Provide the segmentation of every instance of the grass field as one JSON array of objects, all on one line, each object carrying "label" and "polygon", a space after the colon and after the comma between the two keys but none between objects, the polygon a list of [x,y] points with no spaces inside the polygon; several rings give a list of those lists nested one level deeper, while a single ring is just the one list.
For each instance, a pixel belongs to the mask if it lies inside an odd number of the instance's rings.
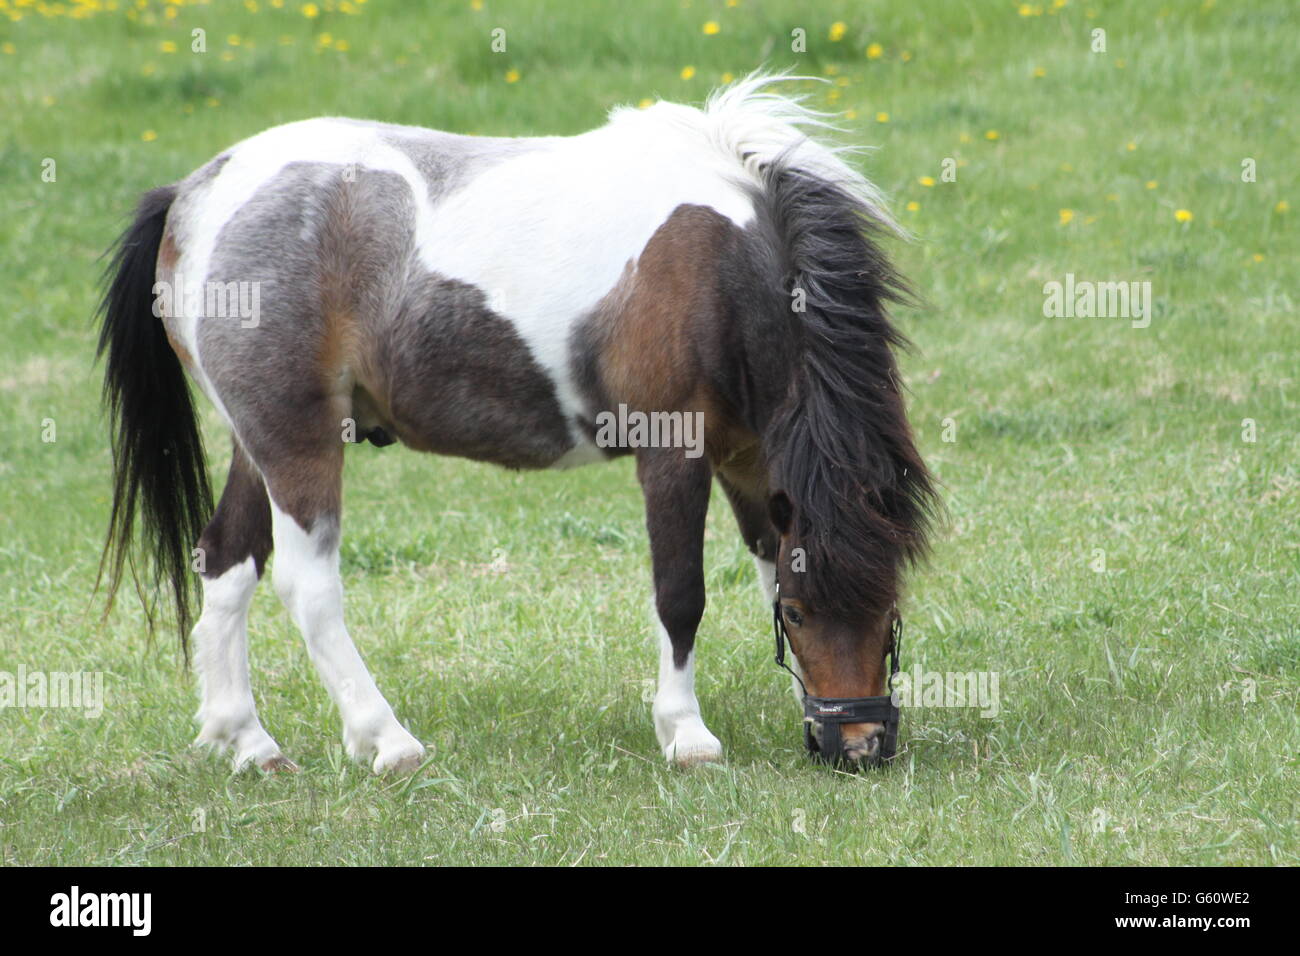
[{"label": "grass field", "polygon": [[[0,370],[0,670],[103,672],[104,714],[38,707],[0,709],[0,840],[7,863],[186,864],[701,864],[1297,864],[1297,682],[1300,677],[1300,335],[1296,314],[1297,15],[1292,2],[819,3],[704,0],[633,4],[496,2],[0,3],[0,274],[5,302]],[[111,470],[93,352],[98,260],[143,189],[178,179],[229,144],[273,124],[320,114],[353,115],[482,134],[575,133],[599,124],[611,105],[657,97],[698,102],[723,78],[766,64],[829,77],[814,102],[845,113],[851,140],[880,147],[859,160],[918,240],[892,249],[927,303],[898,317],[917,347],[904,361],[914,425],[949,506],[930,564],[911,577],[905,667],[1000,673],[1001,713],[923,707],[905,711],[901,755],[889,771],[836,775],[808,764],[788,683],[771,661],[770,614],[719,493],[707,539],[709,605],[699,642],[703,716],[727,748],[725,764],[680,773],[663,764],[649,718],[655,660],[641,501],[629,461],[567,473],[516,474],[476,464],[361,446],[349,452],[343,554],[350,627],[380,686],[432,757],[415,777],[380,780],[343,756],[337,717],[272,589],[260,588],[251,622],[254,688],[265,725],[303,770],[295,776],[230,775],[228,762],[191,751],[196,690],[167,631],[148,642],[139,605],[128,592],[102,627],[91,591],[106,522]],[[1151,282],[1153,319],[1044,317],[1044,284],[1069,274],[1088,280]],[[219,485],[230,453],[215,413],[202,405],[211,469]],[[206,29],[207,53],[190,53],[193,28]],[[490,51],[494,27],[506,29],[507,52]],[[791,52],[793,30],[806,30],[806,53]]]}]

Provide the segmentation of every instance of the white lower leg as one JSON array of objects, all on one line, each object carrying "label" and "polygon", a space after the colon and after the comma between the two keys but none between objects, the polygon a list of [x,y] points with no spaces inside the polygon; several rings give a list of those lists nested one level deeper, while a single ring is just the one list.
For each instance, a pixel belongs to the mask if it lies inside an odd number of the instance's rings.
[{"label": "white lower leg", "polygon": [[703,723],[694,687],[694,651],[689,655],[683,667],[676,667],[671,639],[662,625],[656,620],[659,637],[660,659],[657,690],[653,706],[653,714],[657,737],[667,759],[682,766],[719,760],[722,752],[721,744]]},{"label": "white lower leg", "polygon": [[308,533],[272,503],[272,517],[275,558],[273,578],[276,589],[302,634],[309,654],[343,719],[345,748],[354,759],[362,760],[374,755],[374,772],[413,770],[418,765],[425,748],[399,724],[391,708],[375,684],[344,625],[337,525],[322,520]]},{"label": "white lower leg", "polygon": [[193,633],[196,650],[196,668],[200,681],[201,704],[196,717],[201,727],[196,744],[209,746],[219,751],[233,750],[236,769],[251,763],[266,769],[292,766],[282,755],[278,746],[263,727],[258,717],[250,686],[247,650],[247,614],[258,579],[252,556],[216,577],[203,579],[203,611]]}]

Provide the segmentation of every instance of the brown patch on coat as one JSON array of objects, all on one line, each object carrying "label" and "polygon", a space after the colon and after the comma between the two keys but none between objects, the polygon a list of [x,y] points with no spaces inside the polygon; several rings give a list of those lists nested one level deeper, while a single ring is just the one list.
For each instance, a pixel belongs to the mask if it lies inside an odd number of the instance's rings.
[{"label": "brown patch on coat", "polygon": [[328,391],[349,392],[359,349],[358,314],[362,307],[360,297],[371,281],[367,274],[375,239],[370,233],[374,226],[357,208],[359,200],[353,185],[345,180],[336,184],[329,205],[330,213],[321,229],[316,270],[321,322],[315,357],[315,363],[321,385]]},{"label": "brown patch on coat", "polygon": [[341,509],[343,446],[341,438],[336,437],[332,443],[313,442],[314,447],[305,454],[270,456],[264,471],[268,489],[275,506],[292,517],[304,530],[311,532],[320,520],[333,521],[336,528]]},{"label": "brown patch on coat", "polygon": [[707,355],[719,351],[717,338],[724,323],[725,298],[720,285],[719,260],[738,230],[730,220],[708,207],[684,204],[676,209],[655,232],[635,264],[629,262],[620,279],[577,331],[575,377],[592,405],[592,416],[626,405],[629,411],[703,413],[706,455],[715,466],[723,463],[739,450],[757,444],[757,436],[740,424],[732,406],[709,381]]},{"label": "brown patch on coat", "polygon": [[[165,232],[159,248],[156,266],[156,278],[171,285],[173,298],[173,309],[183,305],[185,290],[177,288],[175,271],[180,259],[180,250],[170,225]],[[160,319],[164,324],[165,333],[170,346],[186,370],[194,374],[194,359],[174,332],[172,316],[164,316]]]},{"label": "brown patch on coat", "polygon": [[203,575],[214,580],[251,556],[254,560],[256,573],[260,577],[272,548],[271,515],[266,491],[261,477],[236,440],[234,446],[228,478],[215,514],[204,530],[198,543],[205,560]]},{"label": "brown patch on coat", "polygon": [[160,245],[157,261],[157,267],[160,272],[164,270],[170,271],[174,270],[180,258],[180,251],[175,241],[172,231],[168,229],[165,234]]}]

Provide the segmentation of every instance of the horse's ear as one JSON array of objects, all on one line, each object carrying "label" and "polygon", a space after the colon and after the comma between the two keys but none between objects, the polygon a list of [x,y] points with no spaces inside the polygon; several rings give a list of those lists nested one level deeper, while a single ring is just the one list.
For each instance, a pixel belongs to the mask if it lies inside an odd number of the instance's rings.
[{"label": "horse's ear", "polygon": [[779,491],[770,496],[768,504],[769,516],[773,525],[781,535],[787,534],[791,527],[793,515],[793,505],[788,495],[784,491]]}]

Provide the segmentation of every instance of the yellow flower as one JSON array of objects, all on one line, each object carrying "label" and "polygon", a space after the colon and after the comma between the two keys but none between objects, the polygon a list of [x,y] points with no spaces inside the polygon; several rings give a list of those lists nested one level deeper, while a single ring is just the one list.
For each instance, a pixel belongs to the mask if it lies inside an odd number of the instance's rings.
[{"label": "yellow flower", "polygon": [[233,51],[227,50],[222,52],[220,59],[224,62],[230,62],[235,59],[235,55]]},{"label": "yellow flower", "polygon": [[12,42],[5,42],[0,48],[5,55],[14,55],[16,51],[16,48]]},{"label": "yellow flower", "polygon": [[724,72],[721,76],[720,81],[724,84],[730,84],[734,79],[734,75],[730,72]]},{"label": "yellow flower", "polygon": [[1265,258],[1263,254],[1255,253],[1252,257],[1254,262],[1258,263],[1263,262]]},{"label": "yellow flower", "polygon": [[695,75],[696,71],[694,66],[686,66],[681,70],[680,75],[681,79],[686,80],[692,79]]},{"label": "yellow flower", "polygon": [[244,6],[250,13],[254,13],[258,12],[259,6],[256,0],[244,0]]},{"label": "yellow flower", "polygon": [[920,204],[915,201],[909,201],[906,206],[907,211],[912,212],[917,212],[920,208]]},{"label": "yellow flower", "polygon": [[1041,78],[1045,77],[1046,73],[1046,69],[1040,66],[1033,69],[1033,76],[1036,78]]},{"label": "yellow flower", "polygon": [[1194,216],[1191,211],[1184,209],[1179,209],[1175,211],[1175,217],[1176,221],[1183,223],[1189,222],[1193,220]]},{"label": "yellow flower", "polygon": [[1059,221],[1062,226],[1067,225],[1074,219],[1074,211],[1070,209],[1061,209],[1059,212]]},{"label": "yellow flower", "polygon": [[900,59],[904,62],[909,62],[912,58],[912,52],[904,50],[900,55]]},{"label": "yellow flower", "polygon": [[483,0],[471,0],[471,9],[475,11],[481,11],[483,8]]},{"label": "yellow flower", "polygon": [[890,120],[890,113],[882,111],[877,113],[875,118],[878,123],[888,123]]},{"label": "yellow flower", "polygon": [[520,78],[520,72],[516,69],[510,69],[505,75],[504,79],[507,83],[512,84],[518,82]]},{"label": "yellow flower", "polygon": [[1127,151],[1135,151],[1137,148],[1136,142],[1131,141],[1126,144]]},{"label": "yellow flower", "polygon": [[935,184],[935,180],[929,176],[924,176],[919,178],[918,182],[925,187],[933,187]]},{"label": "yellow flower", "polygon": [[1106,201],[1111,202],[1117,202],[1119,198],[1118,194],[1114,193],[1110,193],[1105,196]]},{"label": "yellow flower", "polygon": [[1158,186],[1158,181],[1154,180],[1146,181],[1145,188],[1149,190],[1155,190]]},{"label": "yellow flower", "polygon": [[152,76],[156,71],[156,64],[148,63],[143,66],[141,71],[143,76]]},{"label": "yellow flower", "polygon": [[227,41],[228,45],[233,46],[238,46],[242,43],[241,38],[238,34],[232,34],[228,36]]},{"label": "yellow flower", "polygon": [[301,6],[300,10],[303,16],[309,19],[315,19],[319,14],[319,9],[317,4],[309,2]]},{"label": "yellow flower", "polygon": [[334,50],[341,52],[345,52],[349,50],[349,43],[344,39],[337,39],[334,44]]},{"label": "yellow flower", "polygon": [[873,42],[866,48],[866,57],[872,60],[880,58],[883,54],[883,48],[881,44],[877,42]]},{"label": "yellow flower", "polygon": [[1283,214],[1289,211],[1289,203],[1285,200],[1281,200],[1275,205],[1274,210],[1276,213]]},{"label": "yellow flower", "polygon": [[175,42],[171,41],[164,41],[160,43],[159,48],[161,52],[170,54],[176,52],[177,46]]},{"label": "yellow flower", "polygon": [[984,134],[987,141],[995,141],[1000,138],[1000,134],[997,130],[991,129]]},{"label": "yellow flower", "polygon": [[210,97],[205,100],[205,105],[210,108],[217,108],[220,104],[220,100],[214,97]]},{"label": "yellow flower", "polygon": [[718,34],[720,31],[720,24],[716,21],[710,21],[704,22],[702,29],[704,34],[710,36]]},{"label": "yellow flower", "polygon": [[853,109],[845,110],[844,118],[851,121],[857,119],[857,111]]},{"label": "yellow flower", "polygon": [[640,109],[644,109],[648,108],[653,105],[653,100],[649,98],[644,98],[639,102],[638,106]]},{"label": "yellow flower", "polygon": [[149,128],[142,133],[141,137],[144,142],[151,142],[157,139],[157,132]]},{"label": "yellow flower", "polygon": [[846,33],[847,27],[845,23],[841,21],[836,21],[831,26],[829,32],[828,37],[831,42],[840,42]]}]

